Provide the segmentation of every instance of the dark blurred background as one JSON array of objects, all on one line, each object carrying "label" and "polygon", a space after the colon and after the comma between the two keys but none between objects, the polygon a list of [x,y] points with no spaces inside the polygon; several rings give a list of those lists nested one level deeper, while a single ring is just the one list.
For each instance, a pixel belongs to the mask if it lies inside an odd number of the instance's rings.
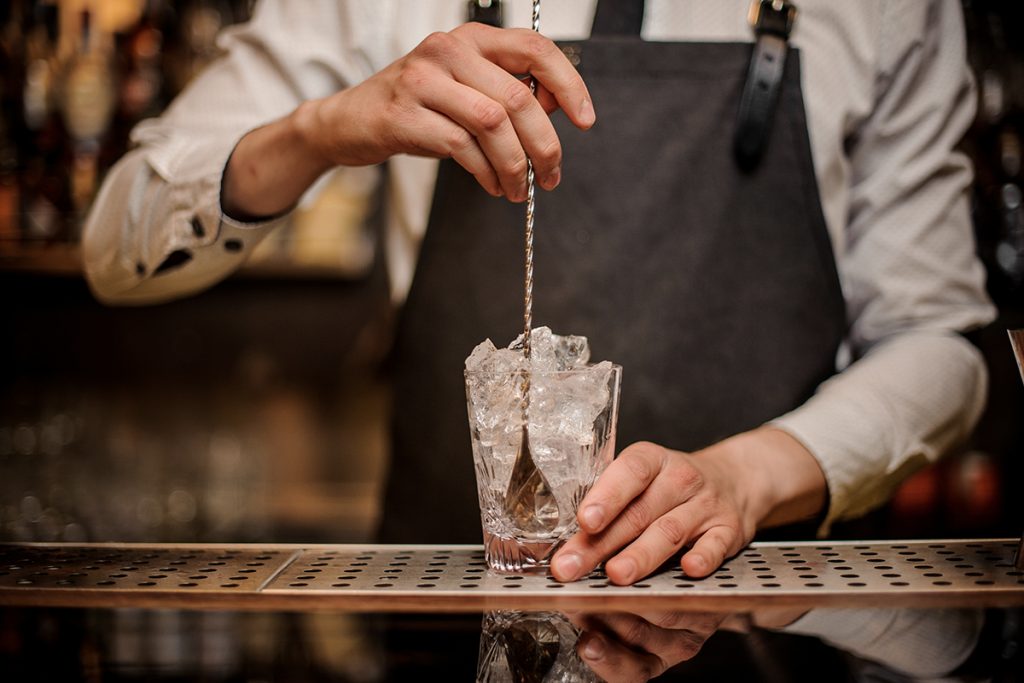
[{"label": "dark blurred background", "polygon": [[[0,6],[0,297],[3,319],[0,342],[0,433],[0,541],[252,541],[351,542],[369,539],[377,517],[380,486],[387,466],[386,427],[387,386],[380,368],[387,346],[389,307],[373,264],[373,237],[366,224],[367,207],[335,187],[296,217],[295,226],[269,240],[239,273],[205,293],[179,302],[141,308],[105,308],[93,300],[82,278],[77,246],[82,219],[105,171],[126,148],[128,131],[140,119],[154,115],[218,52],[214,38],[223,27],[247,19],[250,0],[5,0]],[[990,403],[974,438],[951,458],[912,477],[887,508],[836,530],[841,537],[1010,536],[1024,529],[1021,461],[1024,454],[1024,390],[1007,339],[1006,328],[1024,328],[1024,221],[1021,137],[1024,133],[1024,11],[1018,2],[964,2],[979,99],[978,116],[963,145],[976,164],[973,210],[978,246],[1001,318],[975,337],[991,368]]]}]

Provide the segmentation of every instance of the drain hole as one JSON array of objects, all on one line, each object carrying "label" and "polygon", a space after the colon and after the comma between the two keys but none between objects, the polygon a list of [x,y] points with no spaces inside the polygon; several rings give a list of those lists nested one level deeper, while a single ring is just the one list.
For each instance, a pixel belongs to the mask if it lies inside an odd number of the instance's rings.
[{"label": "drain hole", "polygon": [[353,575],[342,575],[335,578],[345,581],[349,580],[353,580],[357,579],[357,577]]},{"label": "drain hole", "polygon": [[157,585],[156,582],[150,581],[142,581],[144,582],[140,582],[136,585],[143,587],[153,586]]},{"label": "drain hole", "polygon": [[802,574],[804,575],[799,575],[798,578],[805,579],[815,579],[819,578],[817,575],[813,574]]},{"label": "drain hole", "polygon": [[309,581],[314,580],[317,578],[315,576],[311,576],[303,575],[304,576],[299,576],[295,578],[299,581]]},{"label": "drain hole", "polygon": [[155,575],[151,575],[147,578],[154,579],[160,579],[167,578],[167,575],[163,574],[153,574]]},{"label": "drain hole", "polygon": [[[505,584],[504,588],[510,589],[523,587],[522,586],[522,584],[515,583],[513,584]],[[477,585],[481,585],[479,584],[474,584]]]},{"label": "drain hole", "polygon": [[774,588],[781,587],[781,584],[775,583],[761,583],[762,587],[769,588]]},{"label": "drain hole", "polygon": [[224,561],[211,561],[207,563],[210,566],[222,566],[226,564]]},{"label": "drain hole", "polygon": [[396,574],[401,573],[404,571],[401,569],[386,569],[385,568],[384,573],[389,574]]},{"label": "drain hole", "polygon": [[719,587],[726,588],[733,588],[737,587],[737,584],[733,583],[723,583],[719,584]]},{"label": "drain hole", "polygon": [[976,580],[974,583],[977,585],[992,585],[995,583],[991,580]]},{"label": "drain hole", "polygon": [[[519,581],[523,580],[524,577],[520,576],[509,576],[504,578],[507,581]],[[437,571],[435,570],[427,570],[428,572],[433,571]]]},{"label": "drain hole", "polygon": [[309,563],[311,567],[319,567],[328,566],[328,562],[324,561],[320,561],[318,562]]},{"label": "drain hole", "polygon": [[928,572],[923,574],[923,576],[931,578],[941,577],[942,575],[941,573],[937,572]]},{"label": "drain hole", "polygon": [[733,580],[735,577],[731,575],[726,574],[722,574],[714,577],[715,579],[724,580]]},{"label": "drain hole", "polygon": [[374,587],[381,588],[392,587],[393,583],[383,582],[381,583],[374,584]]},{"label": "drain hole", "polygon": [[422,583],[417,585],[418,588],[431,588],[436,587],[436,584],[430,583]]},{"label": "drain hole", "polygon": [[635,588],[642,588],[640,589],[646,588],[650,588],[651,586],[650,584],[644,583],[633,584],[634,589]]},{"label": "drain hole", "polygon": [[295,587],[304,587],[308,586],[308,583],[302,582],[293,582],[288,584],[290,585],[288,586]]},{"label": "drain hole", "polygon": [[969,572],[965,572],[965,576],[969,576],[974,577],[978,576],[982,576],[985,574],[982,572],[975,571],[971,571]]},{"label": "drain hole", "polygon": [[373,559],[371,555],[360,555],[362,556],[357,556],[355,559],[364,561]]},{"label": "drain hole", "polygon": [[866,583],[860,582],[848,582],[847,585],[851,587],[863,587],[867,585]]},{"label": "drain hole", "polygon": [[239,584],[235,583],[226,583],[221,585],[222,588],[234,588],[239,587]]},{"label": "drain hole", "polygon": [[[461,578],[464,581],[478,581],[482,580],[482,576],[465,576]],[[549,577],[550,580],[556,580],[552,577]]]},{"label": "drain hole", "polygon": [[444,566],[448,563],[442,561],[438,561],[436,562],[432,562],[428,563],[428,566]]},{"label": "drain hole", "polygon": [[264,566],[264,562],[249,562],[245,564],[248,566],[253,567]]},{"label": "drain hole", "polygon": [[676,582],[675,587],[682,588],[692,588],[696,585],[695,584],[689,583],[677,583]]},{"label": "drain hole", "polygon": [[934,581],[932,582],[934,585],[941,586],[947,586],[952,585],[951,582],[947,581]]},{"label": "drain hole", "polygon": [[480,585],[478,584],[460,584],[459,588],[465,588],[469,589],[476,588]]},{"label": "drain hole", "polygon": [[909,584],[908,582],[902,581],[894,581],[889,583],[891,584],[889,585],[896,586],[908,586]]},{"label": "drain hole", "polygon": [[875,568],[873,569],[880,570],[892,570],[893,568],[892,566],[884,565],[877,565],[873,567]]},{"label": "drain hole", "polygon": [[202,568],[197,570],[198,572],[205,573],[211,573],[217,571],[216,569],[211,567],[206,567],[208,568]]},{"label": "drain hole", "polygon": [[840,577],[843,578],[849,579],[854,578],[860,578],[858,574],[853,573],[849,573],[847,574],[841,574]]},{"label": "drain hole", "polygon": [[246,576],[234,576],[228,578],[232,581],[236,581],[247,580],[250,578]]},{"label": "drain hole", "polygon": [[881,577],[888,578],[897,578],[901,577],[901,574],[895,573],[885,573],[881,575],[883,576]]},{"label": "drain hole", "polygon": [[931,569],[935,568],[931,565],[928,565],[925,564],[921,565],[915,565],[914,569],[924,570]]},{"label": "drain hole", "polygon": [[550,583],[546,585],[546,588],[564,588],[564,584],[558,583]]},{"label": "drain hole", "polygon": [[187,582],[185,583],[180,583],[179,586],[182,587],[197,587],[198,585],[197,583]]},{"label": "drain hole", "polygon": [[339,582],[341,583],[335,583],[331,584],[333,588],[334,587],[348,587],[352,584],[344,582]]},{"label": "drain hole", "polygon": [[804,584],[806,587],[810,587],[815,588],[824,586],[824,584],[816,582],[809,582]]},{"label": "drain hole", "polygon": [[761,580],[769,580],[774,579],[777,577],[773,575],[759,575],[755,578],[757,578]]},{"label": "drain hole", "polygon": [[390,564],[389,562],[389,566],[407,566],[407,562],[391,562]]},{"label": "drain hole", "polygon": [[252,569],[238,569],[239,573],[255,573],[256,570]]}]

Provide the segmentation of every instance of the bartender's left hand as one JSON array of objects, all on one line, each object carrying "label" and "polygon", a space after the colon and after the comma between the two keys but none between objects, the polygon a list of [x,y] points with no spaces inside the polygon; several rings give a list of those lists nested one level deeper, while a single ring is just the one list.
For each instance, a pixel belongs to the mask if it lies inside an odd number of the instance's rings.
[{"label": "bartender's left hand", "polygon": [[572,581],[582,577],[606,560],[605,571],[612,583],[628,585],[648,575],[683,548],[688,547],[681,559],[681,569],[691,577],[705,577],[750,542],[758,528],[808,519],[823,509],[826,499],[826,483],[818,463],[806,448],[787,433],[767,426],[734,436],[693,454],[672,450],[645,441],[628,446],[601,476],[579,506],[578,518],[581,530],[553,557],[552,573],[560,581]]}]

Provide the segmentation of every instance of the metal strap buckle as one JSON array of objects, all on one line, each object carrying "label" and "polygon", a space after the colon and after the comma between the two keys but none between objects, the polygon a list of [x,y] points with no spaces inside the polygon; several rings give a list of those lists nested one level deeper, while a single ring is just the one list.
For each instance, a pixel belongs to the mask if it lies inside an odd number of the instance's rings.
[{"label": "metal strap buckle", "polygon": [[796,6],[785,0],[753,0],[748,13],[748,22],[758,36],[766,33],[776,35],[785,40],[789,37],[796,19],[797,13]]}]

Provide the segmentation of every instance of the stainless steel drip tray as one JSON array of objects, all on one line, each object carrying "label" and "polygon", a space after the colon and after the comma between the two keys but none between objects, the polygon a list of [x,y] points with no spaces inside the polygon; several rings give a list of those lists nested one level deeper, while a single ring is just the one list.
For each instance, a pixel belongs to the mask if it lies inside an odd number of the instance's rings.
[{"label": "stainless steel drip tray", "polygon": [[480,546],[336,545],[332,546],[174,545],[64,545],[0,544],[0,605],[225,609],[268,609],[439,612],[472,612],[491,609],[554,609],[603,611],[641,609],[745,611],[764,606],[1024,606],[1024,572],[1014,568],[1014,539],[939,541],[754,543],[706,579],[694,579],[670,567],[632,586],[615,586],[600,570],[575,583],[562,584],[547,576],[497,574],[487,570]]}]

